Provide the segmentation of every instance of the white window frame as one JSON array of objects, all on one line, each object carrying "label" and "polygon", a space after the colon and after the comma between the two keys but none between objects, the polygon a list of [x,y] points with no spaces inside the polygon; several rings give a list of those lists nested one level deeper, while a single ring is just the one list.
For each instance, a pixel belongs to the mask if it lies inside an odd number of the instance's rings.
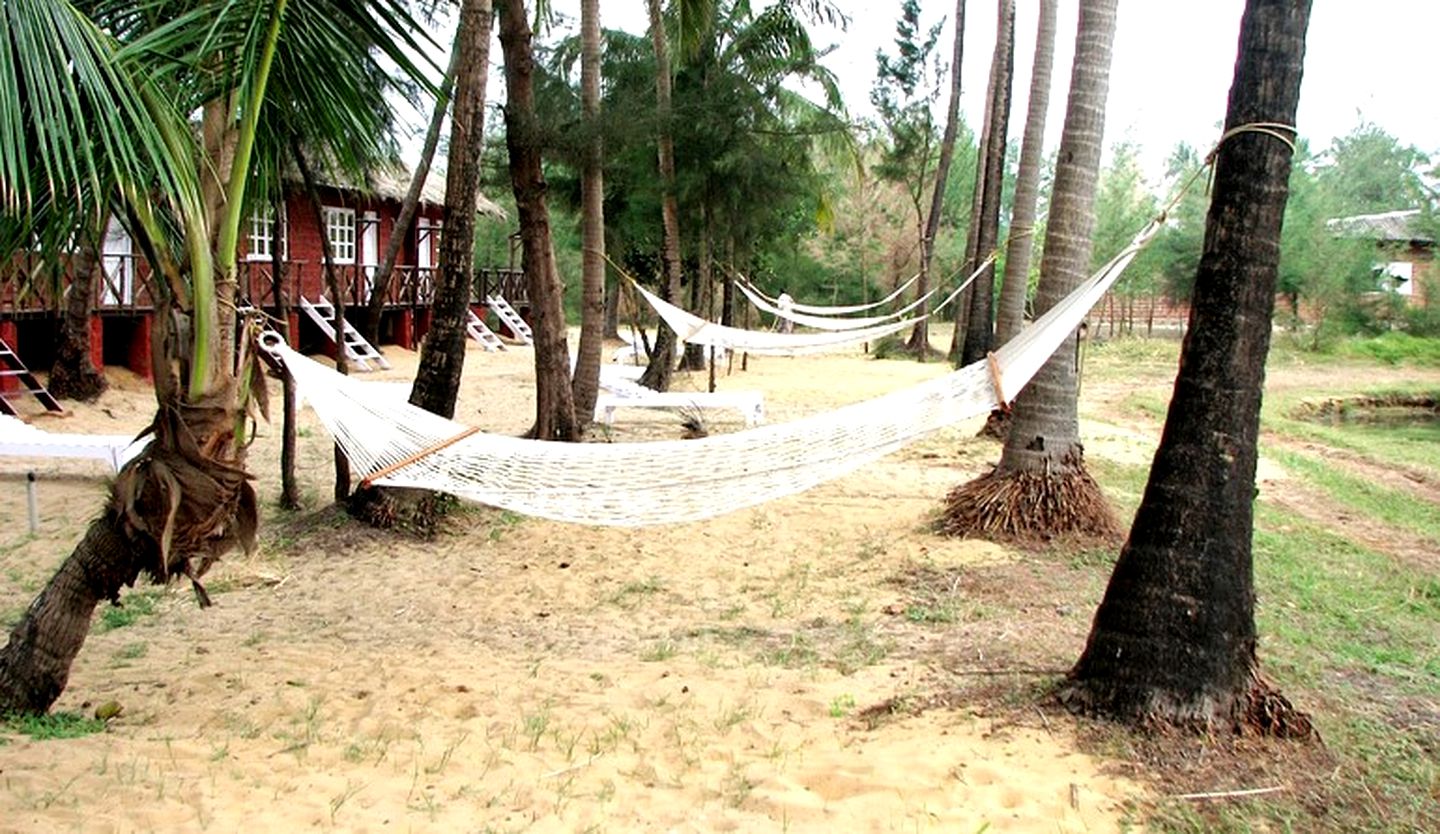
[{"label": "white window frame", "polygon": [[1386,279],[1386,288],[1391,291],[1402,296],[1412,296],[1414,292],[1414,264],[1406,261],[1393,261],[1384,265],[1383,270]]},{"label": "white window frame", "polygon": [[288,238],[283,207],[280,212],[279,223],[275,223],[275,209],[273,205],[255,205],[252,211],[247,240],[246,261],[271,261],[277,226],[280,231],[280,239],[282,250],[282,258],[288,260]]},{"label": "white window frame", "polygon": [[333,257],[333,262],[338,265],[353,265],[356,261],[358,246],[355,209],[332,206],[323,206],[323,214],[325,226],[324,232],[328,240]]}]

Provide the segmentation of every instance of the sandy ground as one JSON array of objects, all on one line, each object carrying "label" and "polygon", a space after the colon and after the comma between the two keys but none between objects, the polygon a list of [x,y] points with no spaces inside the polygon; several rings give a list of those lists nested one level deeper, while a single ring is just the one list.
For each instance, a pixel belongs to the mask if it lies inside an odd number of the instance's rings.
[{"label": "sandy ground", "polygon": [[[937,539],[925,529],[946,490],[989,465],[997,452],[967,424],[920,442],[863,471],[797,496],[701,523],[636,530],[584,528],[469,507],[432,541],[360,527],[329,507],[331,446],[309,410],[301,415],[301,478],[309,509],[296,515],[278,511],[278,426],[264,426],[250,456],[266,515],[260,553],[223,562],[207,579],[217,606],[200,611],[187,587],[136,590],[155,597],[155,613],[88,639],[56,710],[87,714],[111,699],[124,709],[105,732],[65,741],[0,735],[0,831],[825,831],[1114,831],[1144,791],[1081,753],[1063,722],[1014,723],[963,705],[880,721],[865,720],[866,709],[931,692],[960,666],[985,667],[1025,642],[1027,628],[1062,628],[1072,643],[1082,639],[1089,617],[1038,612],[1034,622],[997,626],[966,658],[930,649],[983,613],[937,624],[895,614],[910,604],[901,576],[952,574],[1017,558],[992,544]],[[71,548],[102,499],[106,469],[95,462],[0,459],[0,615],[12,622]],[[780,421],[899,388],[944,371],[940,365],[873,361],[859,354],[755,360],[719,380],[722,390],[762,390],[769,420]],[[527,348],[491,355],[472,345],[458,418],[493,432],[519,433],[533,415],[532,354]],[[112,391],[66,418],[33,420],[49,431],[113,433],[139,430],[154,409],[148,387],[112,367]],[[674,414],[627,411],[616,420],[615,441],[680,435]],[[1119,428],[1094,438],[1093,454],[1144,457],[1153,439]],[[26,530],[24,472],[39,472],[40,531]],[[414,375],[415,354],[387,347],[393,368],[367,377],[402,382]],[[739,431],[739,418],[715,413],[711,431]],[[699,375],[680,379],[678,390],[703,388]],[[643,488],[646,473],[616,473]]]}]

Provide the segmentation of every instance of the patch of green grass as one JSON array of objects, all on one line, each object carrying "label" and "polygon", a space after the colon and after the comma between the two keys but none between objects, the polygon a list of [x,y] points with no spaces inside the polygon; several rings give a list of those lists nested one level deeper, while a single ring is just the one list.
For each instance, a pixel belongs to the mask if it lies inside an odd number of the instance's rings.
[{"label": "patch of green grass", "polygon": [[1399,691],[1440,695],[1440,607],[1431,600],[1433,578],[1417,576],[1414,570],[1299,518],[1260,505],[1254,549],[1256,581],[1261,603],[1258,616],[1262,632],[1279,639],[1269,652],[1279,656],[1310,685],[1324,687],[1326,675],[1349,672],[1380,676]]},{"label": "patch of green grass", "polygon": [[785,644],[770,646],[759,653],[758,660],[764,664],[789,668],[804,668],[819,663],[820,657],[809,638],[801,634],[793,634]]},{"label": "patch of green grass", "polygon": [[6,718],[0,726],[6,731],[25,735],[36,740],[52,740],[78,738],[105,731],[106,725],[105,721],[67,712],[58,712],[42,715],[16,715]]},{"label": "patch of green grass", "polygon": [[1390,488],[1366,479],[1360,478],[1310,455],[1278,449],[1266,453],[1286,468],[1322,490],[1333,500],[1370,518],[1382,521],[1388,525],[1440,541],[1440,508],[1405,491]]},{"label": "patch of green grass", "polygon": [[103,608],[100,615],[93,628],[96,633],[102,633],[129,626],[146,616],[153,614],[162,591],[154,589],[132,592],[122,598],[120,605],[113,605]]},{"label": "patch of green grass", "polygon": [[638,606],[641,600],[663,591],[664,586],[660,579],[652,576],[642,580],[638,580],[625,583],[618,591],[609,598],[610,603],[621,608],[632,609]]},{"label": "patch of green grass", "polygon": [[1336,348],[1340,355],[1370,359],[1389,365],[1401,365],[1434,366],[1440,365],[1440,339],[1417,337],[1402,331],[1392,331],[1370,338],[1346,340]]},{"label": "patch of green grass", "polygon": [[[1262,504],[1258,507],[1254,551],[1262,663],[1302,709],[1312,710],[1328,749],[1340,763],[1324,784],[1328,800],[1324,827],[1338,831],[1405,831],[1440,830],[1440,802],[1436,801],[1440,772],[1433,742],[1440,723],[1432,708],[1440,693],[1440,582],[1301,518]],[[1156,825],[1163,830],[1305,830],[1316,822],[1297,802],[1275,798],[1202,817],[1194,812],[1162,811]]]},{"label": "patch of green grass", "polygon": [[675,656],[678,650],[677,645],[672,641],[667,639],[655,642],[641,651],[640,660],[647,662],[660,662]]},{"label": "patch of green grass", "polygon": [[[1354,453],[1366,459],[1402,469],[1420,467],[1440,473],[1440,421],[1419,421],[1404,425],[1385,425],[1358,421],[1337,423],[1324,423],[1290,417],[1302,403],[1302,397],[1284,397],[1266,405],[1264,419],[1265,430],[1283,437],[1307,441]],[[1424,388],[1417,388],[1412,391],[1394,389],[1387,391],[1366,391],[1361,396],[1380,398],[1388,394],[1425,394],[1434,392]],[[1271,449],[1261,447],[1264,454],[1273,454]]]},{"label": "patch of green grass", "polygon": [[143,657],[148,653],[148,645],[144,643],[132,643],[124,646],[117,650],[112,656],[115,661],[120,662],[136,659]]}]

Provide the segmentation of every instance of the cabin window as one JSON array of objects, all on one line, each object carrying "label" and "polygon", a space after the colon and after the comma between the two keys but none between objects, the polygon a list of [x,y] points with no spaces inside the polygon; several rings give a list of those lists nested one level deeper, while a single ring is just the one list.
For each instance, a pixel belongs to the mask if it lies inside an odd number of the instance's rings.
[{"label": "cabin window", "polygon": [[[246,258],[252,261],[269,261],[273,257],[277,226],[274,205],[257,205],[251,213]],[[283,215],[278,227],[283,229]],[[284,246],[282,239],[282,251],[289,248]]]},{"label": "cabin window", "polygon": [[354,209],[326,206],[323,211],[326,233],[333,254],[334,264],[355,264],[357,247],[356,228],[356,214]]},{"label": "cabin window", "polygon": [[1411,296],[1414,292],[1414,285],[1413,278],[1414,264],[1409,262],[1397,261],[1386,264],[1383,268],[1384,278],[1383,285],[1389,290],[1403,296]]}]

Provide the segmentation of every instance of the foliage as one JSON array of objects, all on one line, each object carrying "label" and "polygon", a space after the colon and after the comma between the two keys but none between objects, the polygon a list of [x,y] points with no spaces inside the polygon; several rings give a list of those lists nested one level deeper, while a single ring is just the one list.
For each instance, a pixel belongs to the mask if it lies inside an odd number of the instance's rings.
[{"label": "foliage", "polygon": [[[779,2],[757,11],[748,3],[729,0],[682,21],[673,82],[671,131],[675,142],[678,197],[687,258],[697,257],[708,217],[712,250],[746,271],[793,260],[799,245],[830,217],[832,200],[815,164],[816,155],[846,144],[848,135],[834,78],[817,62],[823,52],[810,41],[806,19],[833,19],[836,11],[826,3]],[[646,38],[608,30],[603,61],[605,84],[601,126],[604,142],[608,247],[627,270],[644,279],[652,273],[650,261],[660,249],[660,192],[655,175],[654,57]],[[568,38],[544,55],[544,72],[537,80],[537,105],[552,130],[546,138],[547,154],[556,162],[547,174],[563,206],[579,205],[579,173],[586,135],[580,120],[577,68],[579,38]],[[825,97],[821,106],[790,90],[789,83],[807,81]],[[766,275],[749,276],[767,284]]]},{"label": "foliage", "polygon": [[96,718],[86,718],[76,713],[58,712],[40,715],[16,715],[8,717],[0,725],[0,729],[24,735],[36,740],[58,740],[78,738],[106,731],[106,721]]},{"label": "foliage", "polygon": [[883,156],[874,169],[880,178],[903,184],[916,212],[917,223],[922,220],[922,207],[926,190],[930,186],[939,148],[938,130],[932,110],[941,93],[941,81],[946,71],[934,51],[944,20],[922,31],[919,0],[902,0],[899,18],[896,25],[895,52],[893,56],[877,51],[877,73],[870,97],[886,135]]},{"label": "foliage", "polygon": [[1412,365],[1432,367],[1440,366],[1440,339],[1418,336],[1408,332],[1390,331],[1369,338],[1350,340],[1343,344],[1343,352],[1350,355],[1367,357],[1389,365]]},{"label": "foliage", "polygon": [[1336,138],[1328,150],[1315,159],[1316,178],[1321,188],[1334,197],[1337,216],[1384,212],[1421,207],[1434,198],[1434,192],[1425,182],[1421,171],[1429,166],[1429,157],[1412,145],[1405,145],[1374,123],[1362,122],[1346,136]]},{"label": "foliage", "polygon": [[[1158,211],[1157,201],[1147,188],[1139,162],[1139,147],[1128,141],[1112,147],[1112,162],[1101,172],[1095,207],[1096,216],[1090,270],[1097,269],[1119,253]],[[1127,297],[1137,297],[1155,293],[1159,288],[1159,254],[1155,248],[1147,248],[1131,264],[1115,286],[1116,294]]]}]

